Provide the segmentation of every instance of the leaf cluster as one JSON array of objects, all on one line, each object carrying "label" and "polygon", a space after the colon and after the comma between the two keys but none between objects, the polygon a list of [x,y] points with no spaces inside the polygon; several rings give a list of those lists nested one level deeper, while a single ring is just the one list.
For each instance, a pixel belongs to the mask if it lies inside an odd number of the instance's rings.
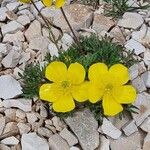
[{"label": "leaf cluster", "polygon": [[39,95],[39,88],[41,84],[45,81],[44,72],[46,71],[44,71],[45,69],[40,67],[40,65],[38,64],[31,64],[26,66],[24,71],[23,74],[19,74],[19,75],[23,81],[22,90],[23,94],[21,95],[26,98],[32,98]]},{"label": "leaf cluster", "polygon": [[130,0],[104,0],[108,3],[111,4],[111,10],[109,6],[109,8],[105,8],[105,13],[107,16],[111,16],[115,18],[117,18],[121,16],[126,12],[131,12],[135,11],[139,9],[145,9],[150,8],[150,4],[144,5],[138,4],[138,6],[136,7],[128,4],[128,1]]},{"label": "leaf cluster", "polygon": [[[122,63],[126,66],[130,67],[135,62],[132,56],[132,52],[126,55],[124,55],[124,49],[122,46],[112,42],[112,39],[106,37],[102,39],[99,39],[97,35],[92,35],[89,37],[81,37],[80,42],[80,46],[74,44],[66,51],[60,52],[59,57],[51,58],[50,54],[46,54],[45,60],[49,62],[49,63],[54,60],[62,61],[63,62],[68,66],[72,63],[76,62],[80,63],[85,67],[86,71],[88,70],[89,66],[90,66],[94,63],[98,62],[102,62],[108,65],[109,67],[117,63]],[[39,95],[39,88],[42,84],[46,82],[46,80],[44,76],[46,65],[42,70],[39,64],[31,64],[27,66],[26,67],[22,76],[21,74],[21,78],[23,79],[23,96],[28,98],[32,98]],[[56,113],[56,115],[61,117],[62,118],[69,116],[72,116],[73,112],[80,108],[84,106],[88,107],[94,115],[97,120],[101,123],[104,116],[103,111],[102,104],[103,103],[99,102],[95,104],[92,104],[88,102],[83,103],[85,104],[76,104],[77,108],[77,109],[67,113]],[[125,109],[130,112],[131,112],[131,107],[130,109]]]}]

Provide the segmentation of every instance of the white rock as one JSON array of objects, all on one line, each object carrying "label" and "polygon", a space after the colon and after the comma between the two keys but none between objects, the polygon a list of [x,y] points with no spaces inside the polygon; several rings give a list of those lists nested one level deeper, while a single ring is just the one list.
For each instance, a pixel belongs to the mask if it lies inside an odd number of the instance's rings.
[{"label": "white rock", "polygon": [[141,15],[137,13],[127,12],[123,15],[123,19],[120,19],[118,22],[118,26],[120,26],[126,28],[135,29],[135,30],[139,28],[143,24],[144,20]]},{"label": "white rock", "polygon": [[3,150],[11,150],[11,148],[3,144],[0,144],[0,149]]},{"label": "white rock", "polygon": [[23,30],[24,28],[24,26],[23,26],[19,23],[15,21],[13,21],[9,22],[9,23],[2,26],[1,29],[3,35],[7,34],[8,33],[14,33],[20,30]]},{"label": "white rock", "polygon": [[56,46],[54,43],[50,43],[48,46],[48,48],[49,52],[52,57],[54,56],[58,57],[59,56],[57,47]]},{"label": "white rock", "polygon": [[9,145],[17,145],[19,142],[19,140],[13,136],[6,138],[2,140],[1,141],[2,144]]},{"label": "white rock", "polygon": [[21,135],[26,133],[30,132],[31,128],[30,125],[23,123],[19,122],[17,125],[17,126],[19,130],[19,132]]},{"label": "white rock", "polygon": [[11,121],[15,121],[16,119],[16,109],[8,108],[10,109],[6,109],[4,112],[7,120]]},{"label": "white rock", "polygon": [[130,51],[134,51],[135,54],[138,55],[146,51],[145,47],[140,43],[134,40],[135,39],[131,39],[128,41],[127,42],[125,45],[125,48]]},{"label": "white rock", "polygon": [[26,15],[22,15],[18,17],[16,21],[22,25],[25,26],[30,23],[30,18]]},{"label": "white rock", "polygon": [[70,149],[68,150],[81,150],[77,147],[74,146],[70,147]]},{"label": "white rock", "polygon": [[45,142],[47,141],[41,138],[35,133],[33,132],[34,133],[24,134],[22,135],[21,142],[22,150],[49,150],[49,147],[47,142]]},{"label": "white rock", "polygon": [[100,138],[100,144],[101,142],[99,149],[97,150],[110,150],[109,145],[110,147],[110,143],[109,139],[105,138],[105,136],[101,135]]},{"label": "white rock", "polygon": [[140,126],[141,129],[146,132],[150,132],[150,117],[148,117]]},{"label": "white rock", "polygon": [[[42,8],[44,8],[44,6],[42,2],[40,1],[36,2],[35,3],[35,4],[39,11],[41,11]],[[38,13],[34,6],[32,4],[31,7],[31,11],[36,17],[38,14]]]},{"label": "white rock", "polygon": [[150,88],[150,71],[146,71],[148,72],[143,73],[141,77],[142,77],[145,84],[147,88]]},{"label": "white rock", "polygon": [[20,78],[19,74],[23,75],[23,70],[22,70],[17,67],[15,67],[13,74],[13,75],[15,78],[16,79],[20,79],[21,77]]},{"label": "white rock", "polygon": [[21,10],[16,14],[21,15],[27,15],[30,19],[30,21],[32,21],[36,18],[35,17],[28,9],[24,9],[22,10]]},{"label": "white rock", "polygon": [[135,121],[131,121],[125,125],[122,129],[124,131],[125,135],[129,136],[135,132],[139,130],[138,129],[136,125],[135,126]]},{"label": "white rock", "polygon": [[69,35],[65,33],[64,34],[61,40],[62,42],[62,46],[63,50],[67,50],[73,43],[74,42],[73,38]]},{"label": "white rock", "polygon": [[52,135],[53,134],[52,131],[47,128],[41,127],[39,128],[38,128],[37,132],[40,136],[50,138]]},{"label": "white rock", "polygon": [[5,122],[5,117],[1,117],[0,120],[0,136],[2,134],[5,126],[6,120]]},{"label": "white rock", "polygon": [[2,92],[0,92],[0,98],[6,99],[13,98],[21,94],[22,94],[22,90],[21,92],[22,89],[19,82],[14,79],[14,78],[9,75],[4,75],[0,77],[0,91],[4,91]]},{"label": "white rock", "polygon": [[16,11],[17,9],[20,4],[19,2],[11,2],[13,3],[9,3],[5,6],[7,7],[9,11]]},{"label": "white rock", "polygon": [[65,128],[60,132],[60,136],[64,139],[66,140],[70,147],[71,146],[72,146],[78,143],[78,141],[76,137],[66,128]]},{"label": "white rock", "polygon": [[30,25],[28,29],[27,29],[25,33],[25,36],[29,42],[30,41],[33,39],[38,37],[42,35],[41,32],[41,25],[39,21],[35,20],[30,24]]},{"label": "white rock", "polygon": [[144,53],[144,59],[143,59],[145,64],[149,66],[150,66],[150,51],[148,50],[147,49]]},{"label": "white rock", "polygon": [[132,80],[135,79],[138,75],[138,66],[139,65],[135,64],[133,65],[129,68],[130,79]]},{"label": "white rock", "polygon": [[0,21],[5,21],[6,17],[6,11],[7,11],[9,10],[5,7],[1,7],[0,10]]},{"label": "white rock", "polygon": [[48,117],[48,113],[46,109],[42,104],[40,107],[40,116],[44,118],[47,118]]},{"label": "white rock", "polygon": [[23,32],[19,30],[19,31],[14,34],[6,34],[3,39],[3,42],[11,42],[9,43],[14,42],[18,42],[16,41],[20,42],[18,41],[22,42],[26,41],[25,40]]},{"label": "white rock", "polygon": [[113,125],[110,121],[105,118],[103,119],[103,123],[101,127],[100,127],[103,133],[114,139],[117,139],[121,136],[122,132]]},{"label": "white rock", "polygon": [[139,108],[138,113],[138,114],[133,113],[132,116],[136,122],[137,127],[138,126],[142,124],[141,123],[150,115],[150,95],[146,93],[140,93],[142,94],[138,94],[137,97],[136,101],[135,101],[134,105]]},{"label": "white rock", "polygon": [[139,64],[138,62],[138,69],[139,75],[145,72],[147,71],[145,70],[147,70],[143,61],[142,60]]},{"label": "white rock", "polygon": [[28,53],[23,52],[22,54],[21,52],[21,59],[19,60],[19,64],[26,63],[29,59],[30,61],[31,56],[31,55],[32,54]]},{"label": "white rock", "polygon": [[31,112],[33,113],[27,113],[26,116],[27,114],[27,119],[30,124],[32,124],[38,120],[37,116],[36,116],[35,112]]},{"label": "white rock", "polygon": [[124,136],[122,136],[117,140],[112,140],[110,146],[111,150],[140,150],[141,146],[142,146],[141,143],[141,136],[139,132],[135,132],[135,133],[128,137]]},{"label": "white rock", "polygon": [[21,54],[18,52],[12,49],[8,54],[2,61],[2,65],[6,68],[12,68],[16,67],[17,63],[18,64],[21,57]]},{"label": "white rock", "polygon": [[150,133],[148,133],[144,140],[143,150],[149,150],[150,146]]},{"label": "white rock", "polygon": [[55,116],[51,119],[53,122],[53,124],[57,131],[61,131],[62,129],[61,125],[60,127],[61,122],[60,118],[56,116]]},{"label": "white rock", "polygon": [[133,39],[141,43],[143,38],[145,37],[147,30],[147,26],[144,24],[143,24],[139,31],[136,31],[132,32],[132,36],[131,34],[132,38]]},{"label": "white rock", "polygon": [[16,125],[18,123],[14,122],[8,122],[5,127],[3,133],[4,134],[14,130],[18,129]]},{"label": "white rock", "polygon": [[15,107],[20,109],[26,112],[28,112],[32,110],[31,104],[32,106],[32,100],[28,99],[21,98],[19,99],[8,99],[3,101],[3,106],[7,108]]},{"label": "white rock", "polygon": [[138,92],[141,92],[146,91],[146,87],[142,78],[140,77],[135,78],[137,79],[132,80],[132,85],[136,88]]},{"label": "white rock", "polygon": [[61,138],[61,136],[57,134],[52,135],[49,139],[49,145],[51,150],[69,150],[69,146],[65,140]]},{"label": "white rock", "polygon": [[41,36],[38,37],[33,39],[32,39],[29,44],[29,48],[35,50],[41,51],[41,53],[45,54],[48,50],[49,41],[48,38]]},{"label": "white rock", "polygon": [[17,117],[23,120],[23,118],[24,120],[26,116],[25,112],[19,109],[17,109],[16,112],[16,117]]},{"label": "white rock", "polygon": [[7,55],[12,48],[12,46],[10,44],[6,43],[7,44],[0,43],[0,54],[1,52],[2,56]]}]

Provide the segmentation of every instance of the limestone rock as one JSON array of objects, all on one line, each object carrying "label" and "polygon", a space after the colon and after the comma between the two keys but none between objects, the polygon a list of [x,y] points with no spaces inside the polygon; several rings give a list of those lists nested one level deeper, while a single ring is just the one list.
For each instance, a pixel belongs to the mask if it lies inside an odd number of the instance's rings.
[{"label": "limestone rock", "polygon": [[139,131],[138,130],[137,125],[136,127],[135,121],[131,121],[125,125],[122,129],[124,131],[125,135],[129,136],[135,132]]},{"label": "limestone rock", "polygon": [[117,140],[115,140],[111,141],[110,148],[111,146],[111,150],[121,150],[119,149],[124,150],[137,150],[141,148],[141,138],[140,133],[137,132],[128,137],[124,137],[124,136],[121,137]]},{"label": "limestone rock", "polygon": [[26,15],[22,15],[18,17],[16,21],[24,26],[25,26],[30,23],[30,18]]},{"label": "limestone rock", "polygon": [[19,130],[19,132],[21,135],[26,133],[30,132],[31,128],[30,125],[23,123],[19,122],[17,125],[17,126]]},{"label": "limestone rock", "polygon": [[20,4],[19,2],[12,2],[10,3],[9,3],[5,6],[7,7],[9,11],[16,11],[18,7]]},{"label": "limestone rock", "polygon": [[97,132],[98,126],[98,124],[94,117],[90,111],[86,109],[84,109],[84,110],[76,112],[73,117],[69,117],[65,119],[65,121],[69,126],[75,134],[76,135],[83,150],[92,150],[98,147],[99,145],[99,133]]},{"label": "limestone rock", "polygon": [[139,108],[138,114],[134,114],[133,112],[132,117],[133,117],[135,121],[137,126],[141,125],[141,124],[150,114],[150,95],[146,93],[140,93],[142,94],[138,94],[137,97],[136,101],[135,101],[134,105]]},{"label": "limestone rock", "polygon": [[29,99],[19,98],[21,99],[8,99],[3,101],[3,106],[7,108],[14,107],[18,108],[26,112],[28,112],[32,110],[31,104],[32,106],[32,101]]},{"label": "limestone rock", "polygon": [[102,125],[99,129],[99,132],[101,130],[103,134],[105,134],[114,139],[117,139],[121,136],[122,132],[113,125],[110,121],[105,118],[103,120],[103,124]]},{"label": "limestone rock", "polygon": [[6,121],[5,117],[1,117],[0,120],[0,136],[2,134],[5,126]]},{"label": "limestone rock", "polygon": [[3,35],[10,33],[14,33],[20,30],[23,30],[24,28],[24,26],[23,26],[19,23],[15,21],[13,21],[9,22],[9,23],[2,26],[1,29]]},{"label": "limestone rock", "polygon": [[0,144],[0,149],[3,150],[10,150],[12,149],[7,146],[3,144]]},{"label": "limestone rock", "polygon": [[148,118],[144,120],[144,121],[140,126],[141,129],[146,132],[150,132],[150,117],[148,117]]},{"label": "limestone rock", "polygon": [[7,11],[9,10],[5,7],[1,7],[0,10],[0,21],[5,21],[6,19],[6,11]]},{"label": "limestone rock", "polygon": [[135,54],[138,55],[146,51],[145,47],[140,43],[134,40],[135,39],[129,39],[131,40],[127,41],[126,46],[125,44],[126,49],[130,51],[134,51]]},{"label": "limestone rock", "polygon": [[2,92],[0,92],[0,98],[6,99],[13,98],[21,94],[22,94],[22,90],[21,92],[22,89],[19,82],[14,79],[14,78],[9,75],[4,75],[0,77],[0,91],[4,91]]},{"label": "limestone rock", "polygon": [[66,140],[70,147],[71,146],[72,146],[78,143],[78,141],[76,137],[66,128],[65,128],[60,132],[60,136],[64,139]]},{"label": "limestone rock", "polygon": [[57,47],[56,46],[54,43],[50,43],[48,46],[48,50],[51,56],[53,57],[54,56],[58,57],[59,56]]},{"label": "limestone rock", "polygon": [[135,79],[138,75],[138,70],[139,68],[137,64],[135,64],[133,65],[129,68],[130,79],[132,80]]},{"label": "limestone rock", "polygon": [[107,17],[101,14],[95,14],[97,13],[94,14],[93,27],[92,28],[98,33],[99,33],[104,30],[107,31],[113,26],[115,25],[114,21],[110,19],[112,18],[108,17]]},{"label": "limestone rock", "polygon": [[30,25],[28,29],[27,30],[26,29],[25,36],[29,42],[33,39],[38,37],[41,36],[41,25],[39,21],[35,20],[30,24]]},{"label": "limestone rock", "polygon": [[12,48],[12,46],[10,44],[6,43],[7,44],[0,43],[0,53],[2,56],[7,55]]},{"label": "limestone rock", "polygon": [[49,143],[50,149],[55,150],[69,150],[69,146],[66,141],[62,139],[60,135],[56,134],[52,135],[49,139]]},{"label": "limestone rock", "polygon": [[30,124],[32,124],[38,120],[37,116],[36,116],[35,112],[33,112],[25,114],[27,115],[27,119]]},{"label": "limestone rock", "polygon": [[110,150],[109,145],[110,147],[110,143],[109,139],[105,138],[105,136],[101,135],[100,138],[100,145],[98,150]]},{"label": "limestone rock", "polygon": [[41,51],[43,54],[47,52],[48,48],[49,42],[48,38],[41,36],[35,38],[31,40],[30,39],[29,48],[31,49]]},{"label": "limestone rock", "polygon": [[1,141],[2,144],[9,145],[17,145],[19,142],[19,140],[13,136],[6,138],[2,140]]},{"label": "limestone rock", "polygon": [[52,131],[47,128],[43,127],[39,127],[41,128],[38,128],[37,133],[41,136],[49,138],[51,137],[53,133],[52,132]]},{"label": "limestone rock", "polygon": [[23,134],[21,140],[21,142],[22,150],[39,150],[37,149],[42,150],[49,150],[49,146],[47,142],[36,134],[37,133],[32,132],[34,133]]},{"label": "limestone rock", "polygon": [[[87,6],[79,4],[73,3],[75,4],[67,5],[69,6],[64,6],[63,8],[68,19],[73,28],[73,29],[78,30],[81,28],[89,27],[91,25],[93,17],[93,13],[89,6]],[[64,31],[70,31],[66,22],[60,10],[58,8],[57,10],[54,8],[43,8],[41,12],[46,18],[53,19],[53,23],[57,26],[61,28]]]},{"label": "limestone rock", "polygon": [[145,64],[149,66],[150,66],[150,51],[148,50],[147,49],[144,53],[144,58],[143,59]]},{"label": "limestone rock", "polygon": [[142,78],[140,77],[135,78],[137,79],[132,80],[132,84],[136,89],[139,93],[140,92],[146,91],[146,87]]},{"label": "limestone rock", "polygon": [[150,146],[150,133],[148,133],[144,140],[143,150],[149,150]]},{"label": "limestone rock", "polygon": [[118,26],[120,26],[126,28],[133,29],[137,29],[142,26],[142,25],[144,21],[144,20],[141,15],[137,13],[127,12],[123,15],[123,19],[120,19],[118,22]]},{"label": "limestone rock", "polygon": [[2,63],[5,68],[12,68],[16,67],[16,66],[19,62],[21,55],[20,53],[12,49],[8,54],[2,61]]},{"label": "limestone rock", "polygon": [[146,87],[149,88],[150,88],[150,71],[148,71],[143,74],[141,75],[143,76],[141,76],[144,82]]}]

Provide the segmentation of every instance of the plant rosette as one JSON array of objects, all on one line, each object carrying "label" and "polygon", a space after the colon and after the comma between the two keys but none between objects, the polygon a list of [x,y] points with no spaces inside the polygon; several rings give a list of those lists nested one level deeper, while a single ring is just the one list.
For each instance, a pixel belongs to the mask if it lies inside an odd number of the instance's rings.
[{"label": "plant rosette", "polygon": [[131,103],[134,103],[136,99],[136,91],[134,87],[130,84],[130,78],[128,68],[132,63],[133,65],[131,54],[123,56],[124,48],[120,46],[115,43],[112,43],[110,39],[106,38],[100,40],[97,36],[93,35],[92,36],[83,38],[80,39],[80,48],[78,45],[74,44],[66,51],[60,53],[58,57],[51,57],[48,53],[45,58],[47,65],[41,70],[39,64],[31,64],[28,66],[26,68],[23,75],[21,76],[24,81],[23,90],[23,97],[33,98],[34,96],[38,96],[40,100],[44,101],[48,104],[50,104],[49,110],[57,115],[63,116],[67,116],[78,110],[82,108],[88,107],[94,115],[96,119],[101,121],[103,117],[119,115],[125,111],[132,112],[137,108]]}]

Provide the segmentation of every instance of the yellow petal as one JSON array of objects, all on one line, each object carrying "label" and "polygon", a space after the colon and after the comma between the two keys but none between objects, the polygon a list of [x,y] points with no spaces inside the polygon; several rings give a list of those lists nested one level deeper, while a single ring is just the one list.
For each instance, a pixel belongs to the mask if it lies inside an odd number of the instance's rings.
[{"label": "yellow petal", "polygon": [[88,88],[89,86],[88,91],[87,95],[88,93],[88,98],[91,103],[95,103],[101,100],[102,97],[104,93],[104,89],[102,85],[98,85],[94,83],[91,83],[90,81]]},{"label": "yellow petal", "polygon": [[39,94],[40,99],[51,102],[55,102],[55,101],[59,100],[59,99],[63,94],[63,92],[58,84],[54,83],[50,84],[44,84],[40,87]]},{"label": "yellow petal", "polygon": [[78,63],[73,63],[69,66],[68,71],[68,79],[72,84],[76,85],[80,84],[84,81],[85,77],[85,73],[86,75],[84,67],[80,64]]},{"label": "yellow petal", "polygon": [[52,4],[52,0],[43,0],[43,4],[48,7],[50,7]]},{"label": "yellow petal", "polygon": [[112,66],[109,70],[109,75],[111,76],[113,84],[117,85],[121,85],[126,84],[129,80],[129,76],[128,67],[127,69],[124,65],[120,64],[116,64]]},{"label": "yellow petal", "polygon": [[28,3],[32,0],[19,0],[19,1],[24,3]]},{"label": "yellow petal", "polygon": [[48,80],[55,82],[65,81],[67,78],[67,69],[66,65],[62,62],[54,61],[55,62],[51,62],[46,68],[46,70],[45,75]]},{"label": "yellow petal", "polygon": [[72,91],[73,98],[77,101],[79,102],[83,102],[87,100],[88,98],[87,89],[88,91],[88,83],[87,82],[83,82],[85,83],[81,83],[80,85],[73,86],[71,91]]},{"label": "yellow petal", "polygon": [[124,85],[126,86],[122,86],[115,88],[114,88],[112,92],[113,96],[118,103],[125,104],[133,103],[135,101],[136,97],[136,91],[134,87],[130,85]]},{"label": "yellow petal", "polygon": [[56,0],[55,5],[56,8],[60,8],[61,7],[65,4],[65,0]]},{"label": "yellow petal", "polygon": [[54,102],[52,108],[53,106],[54,111],[59,112],[68,112],[74,109],[75,108],[75,104],[73,99],[71,95],[72,94],[66,94],[62,96],[58,101]]},{"label": "yellow petal", "polygon": [[103,81],[104,78],[107,73],[108,75],[108,67],[103,63],[96,63],[91,66],[90,67],[88,72],[88,76],[90,81],[98,82]]},{"label": "yellow petal", "polygon": [[113,116],[117,114],[123,110],[123,107],[120,105],[122,104],[120,104],[114,100],[113,96],[110,94],[106,93],[105,95],[104,93],[102,104],[104,110],[104,114],[108,116]]}]

